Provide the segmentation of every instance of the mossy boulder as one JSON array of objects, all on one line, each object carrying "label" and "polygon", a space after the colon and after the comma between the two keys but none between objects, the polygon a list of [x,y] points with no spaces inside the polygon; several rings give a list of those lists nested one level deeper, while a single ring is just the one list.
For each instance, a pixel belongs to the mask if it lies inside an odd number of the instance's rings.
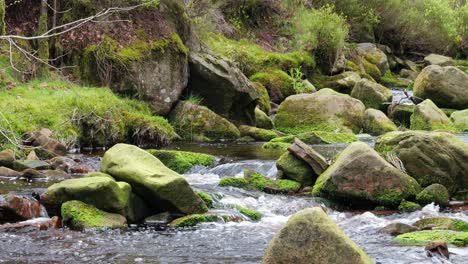
[{"label": "mossy boulder", "polygon": [[338,93],[330,89],[324,89],[312,94],[301,94],[288,97],[280,106],[277,114],[274,120],[276,128],[281,132],[296,134],[314,131],[343,132],[351,133],[352,132],[358,133],[361,129],[365,108],[364,104],[358,100],[346,95]]},{"label": "mossy boulder", "polygon": [[218,185],[224,187],[228,187],[228,186],[240,188],[244,188],[244,187],[248,186],[248,182],[242,177],[243,178],[237,177],[223,177],[220,181]]},{"label": "mossy boulder", "polygon": [[458,68],[450,66],[444,67],[432,65],[423,69],[417,78],[414,85],[414,95],[424,99],[431,99],[437,106],[445,108],[451,108],[463,110],[468,108],[468,91],[467,87],[468,79],[468,75]]},{"label": "mossy boulder", "polygon": [[397,169],[385,160],[375,151],[366,144],[361,142],[355,142],[350,145],[340,154],[338,158],[317,180],[313,189],[313,195],[341,201],[345,201],[352,206],[362,206],[366,207],[376,205],[381,205],[389,207],[397,207],[403,199],[414,198],[421,188],[416,180]]},{"label": "mossy boulder", "polygon": [[250,209],[239,206],[235,206],[236,209],[242,214],[251,220],[255,221],[259,221],[262,217],[263,216],[260,212]]},{"label": "mossy boulder", "polygon": [[207,193],[202,191],[198,191],[197,194],[205,203],[208,208],[213,208],[214,202],[213,198]]},{"label": "mossy boulder", "polygon": [[410,213],[408,212],[413,212],[417,211],[421,209],[421,207],[419,204],[409,201],[402,201],[398,207],[398,210],[401,212]]},{"label": "mossy boulder", "polygon": [[396,126],[382,111],[370,108],[365,111],[363,125],[364,132],[373,135],[381,135],[389,132],[399,130]]},{"label": "mossy boulder", "polygon": [[429,203],[434,203],[443,206],[447,206],[449,203],[449,194],[447,188],[440,184],[433,184],[428,186],[421,192],[416,196],[416,200],[419,204],[424,205],[431,204]]},{"label": "mossy boulder", "polygon": [[456,246],[463,247],[468,245],[468,232],[459,232],[448,230],[426,230],[424,231],[420,231],[403,234],[396,237],[396,241],[405,246],[419,246],[427,244],[429,242],[437,240],[441,240],[445,241],[449,244]]},{"label": "mossy boulder", "polygon": [[419,228],[415,227],[411,225],[395,222],[397,223],[392,223],[379,230],[379,232],[384,233],[390,234],[390,235],[394,236],[411,232],[419,231]]},{"label": "mossy boulder", "polygon": [[179,135],[185,139],[197,141],[203,141],[221,139],[235,139],[240,137],[240,133],[236,126],[224,118],[220,116],[206,107],[187,101],[180,101],[170,115],[169,119]]},{"label": "mossy boulder", "polygon": [[93,172],[89,173],[83,176],[83,178],[98,177],[102,177],[110,179],[115,181],[115,179],[110,175],[105,173],[99,172]]},{"label": "mossy boulder", "polygon": [[419,228],[424,229],[432,228],[437,229],[446,229],[455,231],[459,231],[468,232],[468,223],[460,219],[457,219],[445,217],[430,217],[428,218],[424,218],[415,222],[413,225]]},{"label": "mossy boulder", "polygon": [[304,142],[304,143],[313,145],[314,144],[329,144],[346,143],[350,143],[355,142],[359,140],[355,134],[351,133],[340,133],[321,131],[313,131],[296,135],[279,137],[271,140],[272,143],[286,143],[290,144],[293,143],[295,138],[297,138]]},{"label": "mossy boulder", "polygon": [[214,165],[215,161],[215,157],[211,155],[199,153],[183,151],[169,150],[160,150],[152,149],[147,151],[157,158],[168,168],[173,170],[178,173],[184,173],[191,169],[192,167],[197,166],[210,166]]},{"label": "mossy boulder", "polygon": [[256,109],[257,111],[257,108],[264,112],[266,115],[270,114],[271,108],[270,97],[268,91],[262,83],[258,82],[253,82],[253,85],[257,91],[259,95],[258,105]]},{"label": "mossy boulder", "polygon": [[249,125],[255,125],[255,116],[254,111],[259,97],[259,93],[250,80],[231,62],[210,54],[204,53],[196,53],[192,52],[189,56],[190,74],[189,86],[187,88],[189,93],[200,95],[203,99],[203,104],[218,114],[231,120],[234,120]]},{"label": "mossy boulder", "polygon": [[[390,70],[388,58],[384,51],[383,51],[376,46],[378,45],[371,43],[359,43],[356,48],[356,53],[371,64],[376,66],[381,75]],[[369,74],[372,75],[371,72],[365,71]],[[376,76],[379,77],[381,76]]]},{"label": "mossy boulder", "polygon": [[280,177],[283,179],[290,179],[300,183],[303,185],[307,185],[309,186],[313,185],[318,176],[308,164],[304,161],[298,158],[291,153],[290,152],[286,152],[276,161],[276,165],[278,169]]},{"label": "mossy boulder", "polygon": [[393,96],[392,91],[377,83],[371,81],[367,79],[363,79],[356,83],[350,95],[355,98],[360,100],[368,108],[380,109],[380,110],[384,109],[384,103],[388,103],[392,102]]},{"label": "mossy boulder", "polygon": [[403,126],[407,128],[410,128],[411,122],[411,117],[416,107],[415,105],[394,105],[396,106],[391,106],[391,108],[389,108],[389,117],[396,125]]},{"label": "mossy boulder", "polygon": [[127,222],[124,216],[117,214],[109,213],[101,210],[91,205],[82,202],[80,201],[74,200],[65,202],[61,207],[61,215],[64,223],[68,225],[70,228],[78,230],[84,229],[101,228],[127,228]]},{"label": "mossy boulder", "polygon": [[295,214],[289,219],[287,223],[275,236],[270,242],[263,258],[262,263],[266,264],[281,263],[344,263],[353,264],[374,263],[369,256],[352,241],[340,228],[337,224],[326,215],[321,208],[306,209]]},{"label": "mossy boulder", "polygon": [[468,131],[468,109],[465,110],[453,112],[450,116],[450,119],[454,125],[456,129],[457,129],[460,131]]},{"label": "mossy boulder", "polygon": [[10,149],[7,149],[0,151],[0,166],[9,168],[13,168],[13,165],[16,159],[16,155],[14,151]]},{"label": "mossy boulder", "polygon": [[278,137],[277,133],[273,131],[260,128],[253,127],[244,125],[240,125],[239,129],[241,133],[241,136],[248,136],[253,138],[259,141],[269,141],[274,138]]},{"label": "mossy boulder", "polygon": [[106,152],[103,157],[100,171],[112,175],[116,180],[128,182],[132,187],[133,191],[147,201],[151,201],[151,207],[160,211],[167,211],[176,210],[184,214],[203,213],[207,211],[207,207],[201,198],[194,192],[185,179],[177,173],[168,168],[160,161],[155,157],[149,153],[135,146],[124,144],[117,144]]},{"label": "mossy boulder", "polygon": [[274,142],[270,141],[263,144],[262,147],[263,149],[276,150],[281,150],[286,151],[287,149],[291,144],[289,143],[278,142]]},{"label": "mossy boulder", "polygon": [[257,82],[262,84],[267,90],[270,98],[274,102],[279,104],[280,103],[289,96],[293,95],[297,93],[293,85],[293,81],[292,77],[285,72],[281,70],[271,70],[273,71],[261,72],[257,73],[251,76],[250,78],[253,82]]},{"label": "mossy boulder", "polygon": [[272,129],[274,128],[274,124],[272,119],[264,112],[257,107],[255,110],[256,127],[264,129]]},{"label": "mossy boulder", "polygon": [[292,180],[280,179],[275,181],[261,174],[254,171],[246,170],[244,173],[244,178],[247,182],[249,186],[254,188],[260,191],[276,193],[289,193],[296,192],[300,189],[301,185],[300,183]]},{"label": "mossy boulder", "polygon": [[361,81],[361,77],[358,73],[351,71],[346,72],[332,76],[317,75],[313,75],[311,81],[316,87],[320,89],[329,88],[341,93],[350,94],[357,82]]},{"label": "mossy boulder", "polygon": [[430,99],[426,99],[421,103],[417,105],[413,114],[411,117],[411,130],[427,130],[431,131],[436,130],[443,130],[454,131],[455,129],[452,123],[445,113],[434,104]]},{"label": "mossy boulder", "polygon": [[176,219],[170,223],[170,226],[179,228],[188,227],[192,227],[202,223],[215,222],[223,221],[223,218],[217,215],[207,214],[192,214],[194,215],[189,215],[179,218]]},{"label": "mossy boulder", "polygon": [[461,139],[449,133],[437,132],[411,131],[405,132],[391,132],[384,135],[379,138],[376,143],[376,150],[383,155],[389,152],[393,152],[402,162],[408,174],[414,178],[424,187],[436,183],[441,184],[447,188],[451,193],[468,188],[468,165],[466,161],[468,160],[468,144],[464,143]]}]

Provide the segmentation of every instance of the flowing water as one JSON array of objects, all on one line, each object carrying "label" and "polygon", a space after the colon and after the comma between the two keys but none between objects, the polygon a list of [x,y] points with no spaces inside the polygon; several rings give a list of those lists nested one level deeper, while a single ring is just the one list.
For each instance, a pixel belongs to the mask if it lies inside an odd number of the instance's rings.
[{"label": "flowing water", "polygon": [[[368,212],[352,212],[340,211],[331,203],[325,200],[307,197],[298,197],[279,195],[273,195],[230,187],[217,187],[220,178],[227,176],[240,176],[245,169],[252,169],[274,178],[276,173],[275,160],[280,153],[261,150],[261,144],[238,145],[234,144],[212,144],[208,145],[190,144],[179,144],[171,147],[219,155],[219,164],[212,168],[196,167],[184,175],[193,188],[213,194],[216,204],[214,211],[240,216],[237,211],[230,209],[229,205],[238,205],[257,210],[264,215],[260,222],[247,221],[220,223],[206,223],[193,228],[181,230],[162,230],[151,227],[132,226],[129,230],[124,231],[118,230],[94,232],[78,232],[67,230],[40,231],[32,230],[20,230],[12,232],[0,231],[0,263],[185,263],[259,263],[267,245],[274,235],[287,221],[292,214],[306,208],[317,206],[327,207],[329,215],[342,227],[344,231],[378,263],[468,263],[468,249],[450,248],[453,253],[449,261],[435,257],[427,257],[423,247],[400,247],[389,235],[378,233],[379,229],[392,222],[412,223],[424,216],[446,216],[460,218],[468,221],[467,211],[457,212],[442,212],[436,207],[429,205],[420,211],[408,214]],[[28,185],[18,181],[9,188],[24,193],[39,191],[52,183],[45,181]],[[322,145],[313,147],[328,157],[332,157],[341,151],[346,145]],[[95,156],[87,161],[98,166],[100,159]],[[360,139],[372,145],[375,139],[365,136]],[[468,136],[462,135],[466,142]]]}]

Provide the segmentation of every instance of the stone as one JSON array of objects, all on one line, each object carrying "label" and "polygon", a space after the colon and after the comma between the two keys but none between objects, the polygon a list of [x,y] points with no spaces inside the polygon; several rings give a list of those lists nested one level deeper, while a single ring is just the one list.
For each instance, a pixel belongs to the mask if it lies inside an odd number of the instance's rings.
[{"label": "stone", "polygon": [[351,71],[347,71],[340,74],[332,76],[322,76],[313,78],[312,81],[317,87],[321,89],[328,88],[332,89],[340,93],[350,94],[357,82],[361,81],[361,77],[358,73]]},{"label": "stone", "polygon": [[369,134],[378,136],[392,131],[397,131],[398,129],[396,126],[382,111],[370,108],[365,111],[364,116],[363,126],[364,132]]},{"label": "stone", "polygon": [[274,124],[272,119],[264,112],[257,107],[255,110],[256,127],[266,129],[272,129],[274,128]]},{"label": "stone", "polygon": [[445,56],[437,54],[430,54],[424,58],[424,61],[426,65],[436,65],[444,67],[447,66],[454,66],[455,63],[453,59],[450,57]]},{"label": "stone", "polygon": [[416,180],[394,167],[380,156],[380,155],[365,143],[361,142],[356,142],[351,144],[341,153],[337,159],[317,180],[313,189],[313,195],[340,201],[344,201],[352,206],[367,206],[379,205],[390,207],[396,207],[400,204],[401,200],[413,197],[420,192],[421,188]]},{"label": "stone", "polygon": [[242,137],[244,137],[248,136],[253,138],[258,141],[269,141],[277,137],[278,137],[277,133],[273,131],[254,127],[244,125],[240,125],[239,128]]},{"label": "stone", "polygon": [[414,105],[391,105],[388,109],[388,115],[391,120],[397,125],[403,126],[409,129],[411,121],[411,117],[414,112],[416,106]]},{"label": "stone", "polygon": [[340,133],[321,131],[312,131],[314,132],[309,132],[296,135],[286,136],[279,137],[271,140],[272,143],[287,143],[292,144],[296,137],[305,143],[310,145],[319,144],[329,144],[350,143],[355,142],[359,140],[355,134],[351,133]]},{"label": "stone", "polygon": [[398,235],[412,232],[419,231],[419,228],[407,224],[396,222],[397,223],[392,223],[379,230],[379,232],[389,234],[393,236],[397,236]]},{"label": "stone", "polygon": [[253,82],[253,85],[256,89],[259,95],[258,105],[257,106],[255,110],[256,112],[258,108],[259,109],[267,115],[270,114],[271,110],[271,102],[270,97],[268,91],[262,83],[258,82]]},{"label": "stone", "polygon": [[418,204],[410,201],[407,201],[403,200],[398,207],[398,211],[404,213],[409,213],[414,212],[420,210],[421,210],[422,207]]},{"label": "stone", "polygon": [[468,131],[468,109],[465,110],[453,112],[450,117],[450,119],[456,128],[461,131]]},{"label": "stone", "polygon": [[426,244],[425,249],[430,257],[434,256],[435,255],[439,255],[444,257],[447,259],[449,259],[450,251],[449,253],[447,242],[443,240],[434,240],[436,241],[431,241]]},{"label": "stone", "polygon": [[385,87],[377,83],[371,81],[367,79],[361,79],[354,87],[351,93],[351,96],[363,102],[366,108],[384,109],[384,103],[392,103],[393,95],[391,91]]},{"label": "stone", "polygon": [[439,184],[434,184],[427,186],[423,191],[416,196],[416,199],[418,203],[422,205],[426,205],[432,203],[439,204],[437,205],[444,206],[448,206],[449,202],[449,193],[447,189],[443,185]]},{"label": "stone", "polygon": [[13,170],[6,167],[0,167],[0,176],[5,177],[21,177],[22,175],[22,174],[18,172]]},{"label": "stone", "polygon": [[329,166],[329,164],[323,156],[318,153],[313,149],[299,139],[295,137],[294,143],[288,147],[288,151],[298,158],[304,161],[312,168],[316,175],[322,174]]},{"label": "stone", "polygon": [[169,117],[170,122],[181,137],[187,140],[198,141],[206,141],[224,139],[235,139],[240,137],[240,132],[237,127],[226,119],[220,116],[206,107],[187,101],[180,101],[171,113]]},{"label": "stone", "polygon": [[[388,59],[387,55],[382,50],[378,48],[378,46],[372,43],[359,43],[356,49],[357,53],[369,62],[377,66],[382,76],[385,72],[386,72],[390,70]],[[372,75],[369,72],[365,71],[369,74]]]},{"label": "stone", "polygon": [[33,149],[27,156],[26,160],[40,160],[35,151]]},{"label": "stone", "polygon": [[50,162],[52,168],[55,169],[61,170],[66,172],[70,172],[71,167],[73,167],[76,163],[73,159],[66,157],[62,156],[58,156],[51,159]]},{"label": "stone", "polygon": [[465,222],[464,220],[446,217],[427,217],[429,218],[424,218],[417,221],[413,224],[415,226],[423,230],[427,229],[431,230],[436,229],[450,230],[457,231],[468,232],[468,222]]},{"label": "stone", "polygon": [[10,168],[14,167],[13,166],[13,164],[16,159],[16,155],[14,151],[10,149],[7,149],[0,152],[0,166]]},{"label": "stone", "polygon": [[452,123],[445,113],[434,104],[430,99],[426,99],[421,103],[417,105],[413,114],[410,121],[412,130],[427,130],[431,131],[436,130],[447,130],[451,131],[455,130],[455,129]]},{"label": "stone", "polygon": [[117,144],[108,150],[104,155],[101,166],[101,172],[109,174],[117,180],[126,182],[130,184],[134,192],[139,195],[145,200],[150,202],[149,206],[160,211],[167,211],[176,210],[184,214],[203,213],[208,210],[202,199],[194,192],[185,179],[177,173],[164,166],[164,164],[151,154],[135,146],[124,144]]},{"label": "stone", "polygon": [[287,223],[275,236],[270,242],[267,248],[262,262],[263,264],[286,263],[308,263],[321,264],[342,263],[353,264],[374,263],[371,258],[342,231],[339,226],[330,219],[321,208],[317,207],[303,210],[295,214],[289,219]]},{"label": "stone", "polygon": [[201,96],[205,105],[216,113],[229,119],[234,120],[249,125],[255,125],[255,116],[254,112],[259,96],[258,92],[247,77],[232,63],[210,54],[195,53],[191,52],[189,56],[190,76],[188,91],[194,94]]},{"label": "stone", "polygon": [[40,205],[38,202],[28,198],[16,195],[7,195],[5,196],[0,196],[0,222],[14,222],[26,220],[40,217],[41,213]]},{"label": "stone", "polygon": [[211,155],[199,153],[185,151],[167,150],[158,150],[152,149],[147,151],[157,158],[167,167],[173,170],[178,173],[184,173],[188,171],[195,166],[203,166],[207,167],[215,164],[215,157]]},{"label": "stone", "polygon": [[166,225],[170,223],[174,218],[174,216],[169,212],[164,212],[156,215],[150,216],[146,218],[145,217],[144,223],[148,225]]},{"label": "stone", "polygon": [[14,162],[13,167],[14,169],[18,171],[22,171],[27,169],[42,170],[46,170],[51,168],[50,164],[44,161],[38,160],[32,160],[18,161],[18,160]]},{"label": "stone", "polygon": [[414,246],[425,245],[429,242],[439,240],[443,240],[452,245],[460,247],[464,247],[468,245],[468,232],[459,232],[448,230],[425,230],[419,231],[399,235],[395,238],[397,242],[405,246]]},{"label": "stone", "polygon": [[23,177],[29,179],[45,178],[46,176],[44,175],[40,172],[36,170],[32,169],[27,169],[21,172]]},{"label": "stone", "polygon": [[[48,156],[64,156],[67,151],[67,147],[57,140],[52,137],[52,132],[47,129],[42,129],[39,131],[31,131],[27,133],[24,137],[23,141],[25,145],[31,145],[29,146],[39,147],[47,153],[40,158],[48,158]],[[40,151],[35,153],[39,155]]]},{"label": "stone", "polygon": [[424,99],[430,99],[439,107],[446,108],[450,108],[462,110],[468,108],[468,75],[458,68],[450,66],[444,67],[433,65],[424,68],[417,78],[414,85],[414,95]]},{"label": "stone", "polygon": [[296,134],[314,131],[343,132],[353,132],[357,133],[361,131],[362,122],[364,114],[365,108],[364,104],[358,100],[346,95],[338,93],[330,89],[324,89],[312,94],[301,94],[288,97],[280,106],[277,114],[274,120],[276,128],[282,132]]},{"label": "stone", "polygon": [[124,216],[117,214],[109,213],[101,210],[91,205],[81,202],[82,201],[72,200],[64,203],[61,208],[61,213],[64,223],[72,229],[76,230],[98,228],[127,228],[127,222]]},{"label": "stone", "polygon": [[276,165],[278,170],[278,174],[277,179],[288,179],[293,180],[300,183],[303,185],[309,186],[313,185],[318,176],[313,170],[306,162],[299,158],[298,158],[288,151],[280,156],[280,158],[276,161]]},{"label": "stone", "polygon": [[424,187],[437,183],[446,187],[451,194],[459,190],[468,189],[468,151],[468,145],[454,135],[449,133],[439,132],[409,131],[405,132],[391,132],[379,137],[376,143],[376,150],[383,155],[389,152],[393,152],[403,164],[408,174],[414,178]]}]

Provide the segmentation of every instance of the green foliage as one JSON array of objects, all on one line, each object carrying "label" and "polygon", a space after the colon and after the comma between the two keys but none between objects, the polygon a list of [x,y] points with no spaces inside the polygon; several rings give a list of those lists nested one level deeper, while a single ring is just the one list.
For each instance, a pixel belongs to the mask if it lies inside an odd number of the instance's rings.
[{"label": "green foliage", "polygon": [[293,88],[296,92],[297,93],[302,93],[306,92],[306,88],[303,82],[303,74],[300,67],[298,68],[294,68],[290,69],[290,72],[289,72],[293,82],[292,84]]},{"label": "green foliage", "polygon": [[203,166],[212,166],[215,161],[215,157],[207,154],[196,153],[192,152],[181,151],[169,150],[148,150],[149,154],[150,153],[160,160],[164,165],[173,170],[179,173],[184,173],[194,166],[198,165]]},{"label": "green foliage", "polygon": [[5,14],[6,13],[5,6],[5,0],[0,0],[0,35],[6,35],[6,31]]}]

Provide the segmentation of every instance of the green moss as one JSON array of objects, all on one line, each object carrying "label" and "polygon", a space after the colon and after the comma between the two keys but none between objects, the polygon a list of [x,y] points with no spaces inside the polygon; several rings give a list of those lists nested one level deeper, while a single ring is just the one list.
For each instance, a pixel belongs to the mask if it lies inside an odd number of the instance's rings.
[{"label": "green moss", "polygon": [[285,152],[284,154],[280,156],[276,163],[278,170],[283,173],[282,178],[291,179],[300,183],[304,185],[310,186],[314,184],[316,176],[315,172],[311,168],[306,162],[298,158],[289,152]]},{"label": "green moss", "polygon": [[270,71],[258,72],[251,76],[250,79],[251,81],[260,83],[266,88],[270,96],[271,100],[278,103],[282,101],[289,96],[296,94],[294,87],[294,79],[285,72],[281,70],[272,70]]},{"label": "green moss", "polygon": [[196,165],[205,166],[210,166],[214,165],[215,161],[215,157],[211,155],[191,152],[170,150],[148,150],[149,154],[150,153],[160,160],[165,165],[169,168],[181,174],[186,172]]},{"label": "green moss", "polygon": [[239,206],[235,206],[236,209],[242,214],[246,216],[252,220],[257,221],[258,221],[262,218],[262,214],[257,211],[250,209]]},{"label": "green moss", "polygon": [[400,244],[408,246],[424,245],[428,242],[438,240],[443,240],[450,244],[457,246],[464,246],[468,245],[468,232],[458,232],[447,230],[432,230],[428,231],[420,231],[408,233],[400,235],[395,238]]},{"label": "green moss", "polygon": [[248,186],[248,182],[243,178],[233,177],[225,177],[221,179],[218,185],[224,187],[230,186],[234,187],[243,188],[247,186]]},{"label": "green moss", "polygon": [[378,80],[381,78],[382,74],[378,67],[374,64],[365,59],[361,59],[361,63],[365,72],[370,75],[373,79]]},{"label": "green moss", "polygon": [[460,219],[456,219],[445,217],[432,217],[428,218],[425,218],[420,220],[413,224],[416,226],[422,229],[426,229],[431,227],[434,228],[447,229],[455,231],[459,231],[468,232],[468,222],[466,222]]},{"label": "green moss", "polygon": [[242,125],[239,127],[240,133],[241,131],[241,136],[249,136],[257,140],[262,141],[268,141],[277,137],[278,137],[277,133],[273,131],[259,128]]},{"label": "green moss", "polygon": [[286,151],[287,149],[291,144],[289,143],[278,142],[274,142],[270,141],[271,142],[264,143],[262,146],[263,149],[283,150]]},{"label": "green moss", "polygon": [[6,31],[5,14],[6,13],[5,6],[5,0],[1,0],[0,3],[0,34],[2,35],[6,35]]},{"label": "green moss", "polygon": [[275,183],[278,188],[283,191],[288,192],[296,192],[300,190],[301,184],[298,182],[291,180],[286,179],[282,179],[280,180],[276,180]]},{"label": "green moss", "polygon": [[420,205],[413,202],[407,201],[402,201],[398,207],[398,210],[401,212],[413,212],[421,209],[421,207]]},{"label": "green moss", "polygon": [[357,135],[350,133],[338,133],[322,131],[314,131],[311,132],[299,134],[295,136],[289,136],[279,137],[271,140],[271,142],[278,143],[293,143],[295,138],[297,138],[304,142],[308,144],[329,144],[346,143],[350,143],[358,141]]},{"label": "green moss", "polygon": [[426,205],[431,203],[433,202],[440,205],[444,206],[448,205],[449,199],[449,195],[448,191],[443,185],[437,184],[432,184],[426,188],[416,196],[416,200],[422,205]]},{"label": "green moss", "polygon": [[208,208],[213,208],[214,202],[213,198],[207,193],[206,193],[202,191],[198,191],[197,194],[205,203]]},{"label": "green moss", "polygon": [[276,186],[275,182],[271,179],[259,173],[249,171],[245,171],[244,173],[244,177],[247,181],[249,185],[260,191],[262,191],[267,187],[272,187]]},{"label": "green moss", "polygon": [[266,114],[270,114],[271,109],[270,98],[268,91],[262,83],[258,82],[253,82],[253,84],[259,94],[258,108]]},{"label": "green moss", "polygon": [[197,225],[201,223],[222,221],[221,217],[216,215],[212,215],[192,214],[194,215],[190,215],[183,217],[179,218],[170,223],[171,226],[180,228],[183,227],[192,227]]},{"label": "green moss", "polygon": [[69,201],[62,204],[61,211],[61,215],[64,222],[69,224],[73,229],[94,228],[119,228],[126,227],[126,221],[124,217],[120,215],[115,214],[111,214],[98,209],[95,207],[84,203],[80,201]]},{"label": "green moss", "polygon": [[393,75],[391,71],[388,71],[381,77],[380,82],[386,86],[391,87],[405,87],[407,86],[406,83],[400,80],[394,75]]}]

